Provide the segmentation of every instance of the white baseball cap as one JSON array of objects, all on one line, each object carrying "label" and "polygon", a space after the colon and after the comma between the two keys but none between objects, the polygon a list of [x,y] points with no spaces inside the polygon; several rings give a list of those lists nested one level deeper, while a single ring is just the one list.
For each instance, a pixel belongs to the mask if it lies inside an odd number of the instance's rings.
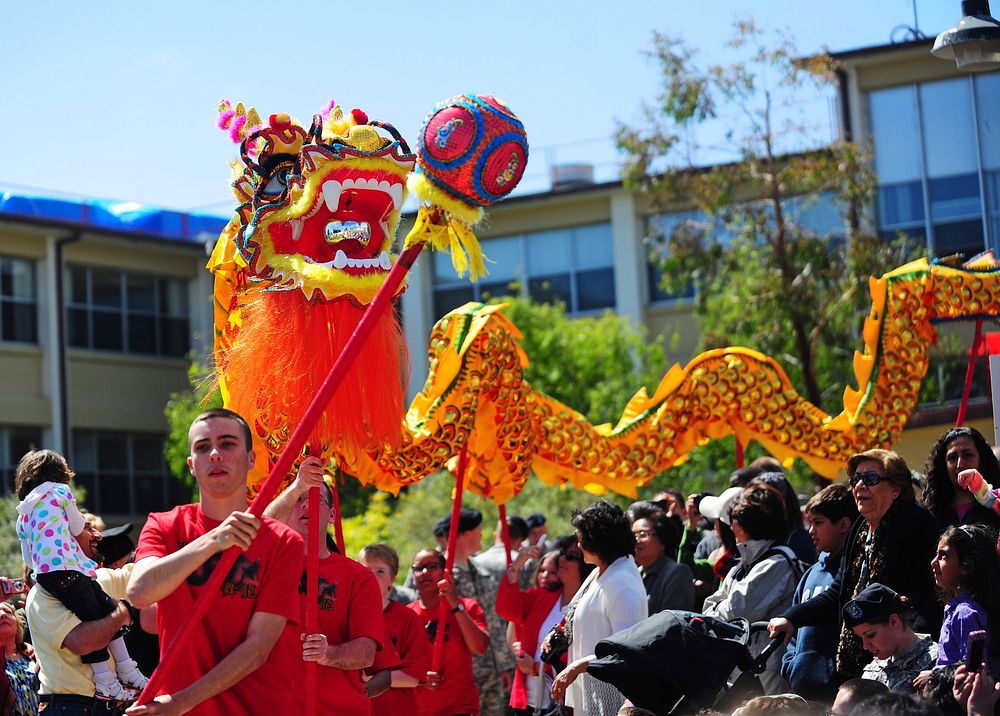
[{"label": "white baseball cap", "polygon": [[705,517],[714,520],[719,519],[724,523],[728,525],[730,524],[729,512],[732,505],[738,496],[744,491],[744,487],[733,487],[728,489],[718,496],[706,496],[700,502],[698,508],[699,512]]}]

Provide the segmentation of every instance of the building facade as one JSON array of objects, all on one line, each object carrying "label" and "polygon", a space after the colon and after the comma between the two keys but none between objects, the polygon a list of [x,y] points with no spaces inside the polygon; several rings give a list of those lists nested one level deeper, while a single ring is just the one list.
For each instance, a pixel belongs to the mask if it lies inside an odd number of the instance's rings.
[{"label": "building facade", "polygon": [[26,450],[44,446],[66,454],[77,474],[76,482],[86,489],[86,507],[110,520],[139,515],[187,500],[178,481],[169,476],[163,457],[163,441],[168,429],[163,410],[171,392],[187,390],[190,355],[209,351],[212,337],[211,277],[205,269],[205,240],[214,240],[226,220],[158,211],[131,204],[65,200],[0,192],[0,467],[4,494],[13,490],[13,468]]}]

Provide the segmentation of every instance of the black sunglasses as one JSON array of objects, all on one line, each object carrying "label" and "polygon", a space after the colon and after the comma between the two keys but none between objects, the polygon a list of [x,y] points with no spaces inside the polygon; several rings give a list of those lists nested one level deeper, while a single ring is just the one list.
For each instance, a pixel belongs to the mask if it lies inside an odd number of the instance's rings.
[{"label": "black sunglasses", "polygon": [[855,487],[860,482],[869,487],[873,487],[877,485],[886,478],[873,471],[868,471],[864,472],[857,472],[850,476],[849,481],[851,488]]}]

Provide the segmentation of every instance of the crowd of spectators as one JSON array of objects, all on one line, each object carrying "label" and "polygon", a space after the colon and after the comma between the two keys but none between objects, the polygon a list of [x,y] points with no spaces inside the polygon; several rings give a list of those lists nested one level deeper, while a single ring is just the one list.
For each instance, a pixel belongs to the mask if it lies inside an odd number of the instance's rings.
[{"label": "crowd of spectators", "polygon": [[[628,702],[629,687],[600,678],[604,640],[653,631],[670,619],[703,630],[715,620],[749,624],[745,641],[748,658],[717,686],[717,706],[740,716],[776,713],[843,716],[878,714],[991,715],[1000,695],[1000,655],[989,639],[1000,610],[998,545],[1000,465],[987,441],[973,428],[950,429],[934,444],[921,476],[893,452],[876,448],[853,455],[846,464],[847,483],[832,483],[801,501],[779,462],[766,457],[734,472],[722,492],[683,495],[671,488],[624,508],[602,499],[572,514],[573,534],[553,539],[544,515],[514,516],[496,527],[494,544],[483,550],[483,515],[470,507],[440,519],[427,534],[427,547],[403,558],[388,544],[368,544],[355,559],[339,554],[326,529],[337,516],[318,459],[306,458],[291,486],[260,519],[247,514],[239,488],[253,459],[238,415],[210,410],[192,424],[190,466],[202,489],[202,503],[151,516],[136,548],[125,528],[103,533],[93,517],[75,539],[83,556],[103,566],[90,578],[117,608],[86,619],[36,584],[24,610],[0,603],[0,640],[7,664],[0,685],[0,714],[121,713],[128,704],[102,697],[80,656],[98,651],[132,624],[128,642],[144,674],[156,666],[156,635],[170,639],[226,546],[244,550],[223,587],[239,606],[202,634],[203,647],[148,707],[130,707],[128,714],[305,712],[305,692],[296,673],[312,660],[319,669],[324,714],[345,714],[641,716],[654,712]],[[299,577],[310,520],[307,493],[320,485],[319,622],[307,626],[305,575]],[[252,665],[220,669],[236,654],[253,654]],[[749,662],[763,652],[769,657],[752,677]],[[666,666],[650,679],[669,681],[677,675]],[[208,672],[225,679],[221,690],[205,683]],[[14,580],[4,580],[6,593],[20,590]],[[682,697],[673,707],[682,714],[689,706]],[[291,680],[275,679],[281,665]],[[681,695],[694,685],[673,684]],[[682,640],[672,647],[684,659]]]}]

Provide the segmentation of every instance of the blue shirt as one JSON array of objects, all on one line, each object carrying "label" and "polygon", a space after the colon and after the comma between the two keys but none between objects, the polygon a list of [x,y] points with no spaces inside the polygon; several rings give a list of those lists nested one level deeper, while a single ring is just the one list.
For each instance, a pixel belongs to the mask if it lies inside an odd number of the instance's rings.
[{"label": "blue shirt", "polygon": [[[832,680],[836,667],[835,658],[839,636],[839,624],[835,622],[818,626],[804,626],[798,630],[782,657],[781,674],[790,684],[792,691],[807,698],[819,699],[829,697],[832,689]],[[832,585],[839,569],[843,551],[832,554],[825,552],[821,553],[816,563],[803,574],[795,591],[792,604],[797,605],[829,589]]]}]

